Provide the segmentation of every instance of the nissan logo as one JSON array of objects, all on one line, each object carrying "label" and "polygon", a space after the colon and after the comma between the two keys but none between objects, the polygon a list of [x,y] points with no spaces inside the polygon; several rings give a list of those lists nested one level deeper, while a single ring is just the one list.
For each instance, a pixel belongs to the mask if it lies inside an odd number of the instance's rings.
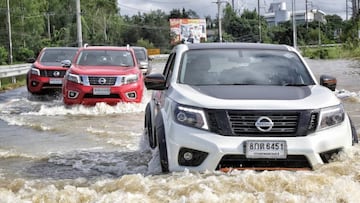
[{"label": "nissan logo", "polygon": [[105,84],[106,83],[106,79],[104,78],[99,78],[98,83],[101,84]]},{"label": "nissan logo", "polygon": [[60,72],[58,71],[54,71],[53,74],[53,76],[58,77],[60,76]]},{"label": "nissan logo", "polygon": [[255,123],[256,128],[260,131],[265,132],[267,132],[271,130],[274,125],[274,124],[270,118],[265,116],[258,118],[256,122]]}]

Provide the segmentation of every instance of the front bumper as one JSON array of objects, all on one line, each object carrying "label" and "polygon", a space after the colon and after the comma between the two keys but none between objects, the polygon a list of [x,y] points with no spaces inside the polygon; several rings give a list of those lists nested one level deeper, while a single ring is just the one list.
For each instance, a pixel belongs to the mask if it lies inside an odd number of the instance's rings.
[{"label": "front bumper", "polygon": [[61,89],[62,87],[62,82],[63,78],[46,77],[34,75],[30,75],[29,79],[28,77],[27,86],[28,90],[32,93],[39,93],[43,91],[45,89]]},{"label": "front bumper", "polygon": [[[140,83],[135,83],[118,86],[86,86],[76,83],[71,82],[67,82],[64,86],[63,91],[63,100],[65,104],[70,105],[76,104],[93,105],[97,103],[102,102],[109,104],[116,104],[120,102],[134,102],[138,103],[142,101],[143,93],[143,85]],[[110,95],[94,95],[94,88],[98,87],[103,88],[110,88]]]},{"label": "front bumper", "polygon": [[[327,161],[323,159],[328,153],[333,152],[352,146],[351,135],[351,130],[348,118],[346,117],[345,121],[340,125],[305,136],[297,137],[250,137],[228,136],[223,136],[206,131],[180,125],[173,121],[168,121],[165,125],[165,129],[169,166],[169,171],[182,171],[186,169],[193,171],[218,170],[223,168],[222,164],[226,163],[230,160],[238,166],[246,166],[243,168],[280,168],[278,167],[264,167],[271,162],[275,164],[282,162],[292,162],[298,164],[295,166],[303,165],[303,167],[311,169]],[[282,160],[262,159],[245,159],[245,150],[244,145],[247,140],[261,140],[274,141],[282,140],[286,141],[287,147],[287,158]],[[179,164],[179,152],[185,148],[207,153],[205,158],[198,166],[185,166]],[[255,163],[255,167],[248,167],[248,162],[261,163],[266,163],[263,167]]]}]

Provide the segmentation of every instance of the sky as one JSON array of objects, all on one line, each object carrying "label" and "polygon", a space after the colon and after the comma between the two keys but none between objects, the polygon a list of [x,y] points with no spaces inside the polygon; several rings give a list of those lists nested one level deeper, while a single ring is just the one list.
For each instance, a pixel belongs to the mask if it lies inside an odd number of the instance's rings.
[{"label": "sky", "polygon": [[[167,13],[173,9],[180,9],[185,8],[186,10],[191,9],[195,11],[201,19],[209,15],[214,19],[217,15],[218,11],[216,3],[218,0],[118,0],[118,4],[120,8],[120,15],[127,15],[131,16],[135,14],[142,13],[149,13],[147,12],[155,11],[159,9]],[[308,4],[308,7],[312,7],[314,9],[319,9],[323,11],[328,15],[336,14],[343,18],[343,20],[346,20],[346,2],[348,2],[348,18],[352,17],[351,16],[351,0],[307,0]],[[260,14],[266,13],[269,8],[270,4],[274,2],[280,2],[285,1],[287,6],[287,10],[292,11],[292,0],[239,0],[234,0],[234,7],[240,12],[244,9],[252,10],[257,9],[259,1],[260,5]],[[306,0],[295,0],[295,10],[305,10]],[[222,2],[227,2],[232,3],[232,0],[220,0]],[[224,7],[226,3],[221,3],[222,7]]]}]

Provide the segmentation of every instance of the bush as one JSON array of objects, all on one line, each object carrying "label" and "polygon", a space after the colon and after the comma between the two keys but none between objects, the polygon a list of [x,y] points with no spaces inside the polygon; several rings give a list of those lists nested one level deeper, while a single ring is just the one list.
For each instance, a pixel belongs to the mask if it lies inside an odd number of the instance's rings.
[{"label": "bush", "polygon": [[332,59],[344,57],[343,56],[341,47],[317,47],[315,48],[302,48],[302,54],[306,57],[313,59]]},{"label": "bush", "polygon": [[136,43],[136,46],[139,46],[147,48],[155,48],[154,44],[149,41],[150,40],[145,40],[143,38],[139,39]]},{"label": "bush", "polygon": [[8,54],[7,50],[3,47],[0,47],[0,65],[6,64],[6,62],[8,59]]},{"label": "bush", "polygon": [[24,62],[29,58],[34,57],[34,52],[31,50],[27,48],[20,48],[20,50],[19,48],[15,54],[15,61],[20,62]]}]

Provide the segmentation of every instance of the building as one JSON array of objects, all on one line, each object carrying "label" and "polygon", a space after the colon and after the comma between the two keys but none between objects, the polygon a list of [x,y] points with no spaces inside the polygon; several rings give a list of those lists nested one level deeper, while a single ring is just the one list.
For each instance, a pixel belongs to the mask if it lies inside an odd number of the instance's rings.
[{"label": "building", "polygon": [[[292,20],[292,10],[288,11],[286,6],[286,2],[281,2],[277,3],[271,3],[268,12],[264,14],[264,18],[265,18],[268,24],[268,25],[273,26],[277,25],[282,22],[286,22],[287,21]],[[326,14],[322,11],[317,9],[314,9],[310,10],[299,10],[295,11],[295,17],[296,23],[303,23],[316,21],[325,22],[325,16]]]}]

